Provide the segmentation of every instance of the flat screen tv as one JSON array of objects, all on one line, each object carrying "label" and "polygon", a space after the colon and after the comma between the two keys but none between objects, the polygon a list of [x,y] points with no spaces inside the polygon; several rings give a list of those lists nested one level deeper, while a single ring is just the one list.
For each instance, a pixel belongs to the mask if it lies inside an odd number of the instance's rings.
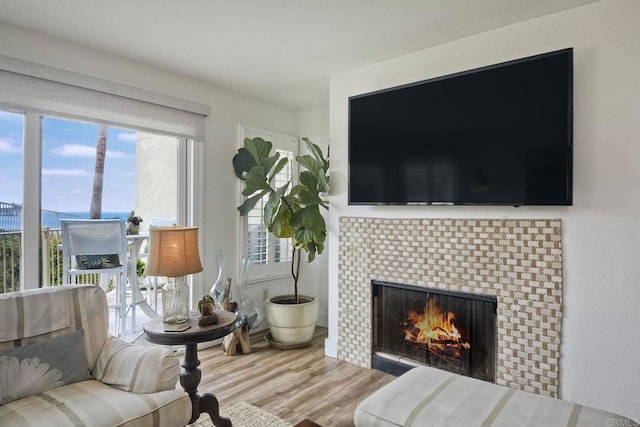
[{"label": "flat screen tv", "polygon": [[573,49],[555,51],[349,98],[349,159],[348,190],[349,204],[356,205],[572,205],[573,93]]}]

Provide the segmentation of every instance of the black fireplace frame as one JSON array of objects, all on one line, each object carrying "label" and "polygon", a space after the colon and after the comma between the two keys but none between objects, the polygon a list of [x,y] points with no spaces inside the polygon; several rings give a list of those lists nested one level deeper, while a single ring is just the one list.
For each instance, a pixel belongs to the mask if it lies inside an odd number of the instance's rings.
[{"label": "black fireplace frame", "polygon": [[491,303],[495,307],[492,313],[493,317],[493,323],[495,326],[493,340],[494,357],[493,364],[490,368],[490,378],[480,378],[490,382],[495,382],[495,378],[497,369],[498,354],[497,339],[497,300],[496,296],[478,294],[427,287],[409,285],[377,280],[371,280],[371,290],[372,302],[371,323],[372,327],[371,332],[372,353],[371,366],[375,369],[398,376],[414,367],[424,365],[414,360],[391,354],[381,353],[377,353],[374,348],[376,342],[375,337],[376,332],[375,330],[374,319],[377,314],[375,310],[377,291],[380,287],[388,287],[437,295],[441,295]]}]

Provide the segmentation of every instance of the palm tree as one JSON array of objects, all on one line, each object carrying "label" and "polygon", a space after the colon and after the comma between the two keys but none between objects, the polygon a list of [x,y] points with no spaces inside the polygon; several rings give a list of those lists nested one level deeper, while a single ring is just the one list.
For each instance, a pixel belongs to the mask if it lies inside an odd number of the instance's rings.
[{"label": "palm tree", "polygon": [[107,144],[107,129],[105,125],[100,125],[99,127],[98,138],[96,146],[96,155],[92,197],[89,216],[90,219],[100,219],[102,210],[102,196],[103,188],[104,168]]}]

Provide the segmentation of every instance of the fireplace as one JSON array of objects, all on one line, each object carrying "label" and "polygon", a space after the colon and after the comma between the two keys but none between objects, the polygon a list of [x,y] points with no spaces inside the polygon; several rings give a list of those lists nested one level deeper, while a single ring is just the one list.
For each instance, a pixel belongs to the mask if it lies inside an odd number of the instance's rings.
[{"label": "fireplace", "polygon": [[372,367],[397,375],[416,365],[426,365],[495,383],[496,313],[497,302],[495,297],[384,282],[373,280],[372,289]]},{"label": "fireplace", "polygon": [[337,355],[339,359],[367,368],[372,367],[372,280],[406,284],[418,287],[497,297],[495,365],[495,383],[515,389],[557,398],[559,387],[559,369],[562,322],[562,286],[563,282],[562,223],[557,219],[485,219],[340,217],[338,254],[337,309],[338,325],[350,325],[337,330]]}]

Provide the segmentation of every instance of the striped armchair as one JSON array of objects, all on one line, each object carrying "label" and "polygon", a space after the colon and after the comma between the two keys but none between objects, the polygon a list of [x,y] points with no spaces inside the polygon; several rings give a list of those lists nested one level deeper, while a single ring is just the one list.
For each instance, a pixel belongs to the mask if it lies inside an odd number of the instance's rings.
[{"label": "striped armchair", "polygon": [[0,295],[0,425],[110,426],[184,426],[190,419],[192,410],[191,401],[187,393],[176,387],[180,369],[178,357],[161,347],[145,347],[129,344],[108,334],[108,308],[105,294],[99,287],[88,285],[37,289]]}]

